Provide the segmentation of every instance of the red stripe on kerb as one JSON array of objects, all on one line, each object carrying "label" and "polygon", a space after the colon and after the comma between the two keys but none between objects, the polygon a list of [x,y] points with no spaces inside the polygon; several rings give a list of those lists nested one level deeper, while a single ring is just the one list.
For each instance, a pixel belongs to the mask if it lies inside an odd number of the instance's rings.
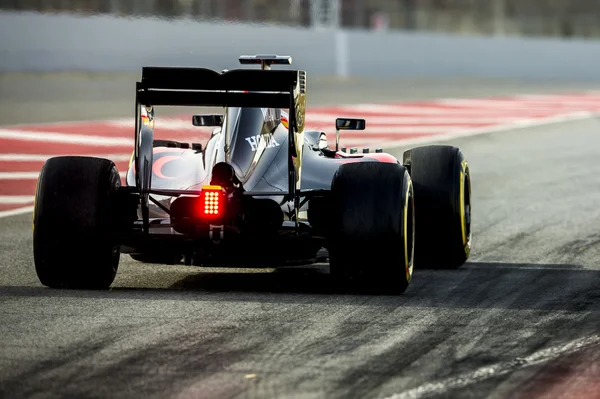
[{"label": "red stripe on kerb", "polygon": [[37,179],[13,180],[8,180],[0,179],[0,195],[7,195],[14,196],[29,195],[33,196],[35,192],[37,181]]},{"label": "red stripe on kerb", "polygon": [[0,172],[39,172],[46,161],[0,161]]},{"label": "red stripe on kerb", "polygon": [[117,126],[112,126],[104,122],[98,122],[94,123],[61,125],[22,126],[13,128],[11,130],[27,131],[34,132],[44,132],[68,134],[87,135],[94,135],[112,137],[123,137],[134,138],[134,129]]}]

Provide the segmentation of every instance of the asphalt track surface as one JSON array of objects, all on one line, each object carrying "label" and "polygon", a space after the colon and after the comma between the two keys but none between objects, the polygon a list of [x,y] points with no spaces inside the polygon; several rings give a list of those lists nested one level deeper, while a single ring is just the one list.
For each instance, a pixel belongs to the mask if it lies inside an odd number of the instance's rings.
[{"label": "asphalt track surface", "polygon": [[[365,296],[340,292],[331,282],[326,268],[299,267],[275,271],[217,270],[167,266],[144,266],[123,256],[117,278],[110,292],[49,290],[40,285],[33,270],[30,214],[0,219],[0,396],[9,398],[52,397],[202,397],[403,398],[434,397],[598,397],[600,393],[600,264],[600,161],[600,120],[588,119],[454,140],[449,143],[460,146],[468,157],[472,173],[474,248],[470,261],[458,271],[415,270],[412,286],[402,296]],[[119,116],[102,109],[99,117]]]}]

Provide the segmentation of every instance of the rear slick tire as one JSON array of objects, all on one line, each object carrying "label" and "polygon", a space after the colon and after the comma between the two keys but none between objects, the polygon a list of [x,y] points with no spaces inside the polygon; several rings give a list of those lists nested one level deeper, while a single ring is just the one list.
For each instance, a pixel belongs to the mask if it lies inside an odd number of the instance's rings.
[{"label": "rear slick tire", "polygon": [[40,173],[36,190],[33,220],[33,248],[35,267],[38,278],[43,285],[53,288],[92,289],[108,289],[116,276],[120,256],[119,245],[110,237],[113,230],[115,195],[121,183],[120,176],[113,162],[106,159],[68,156],[51,158],[44,165]]},{"label": "rear slick tire", "polygon": [[415,249],[415,265],[420,268],[455,269],[460,267],[469,259],[472,243],[471,216],[471,186],[469,166],[465,157],[457,147],[442,145],[430,145],[410,149],[403,154],[404,164],[409,167],[415,193],[416,233],[418,239]]},{"label": "rear slick tire", "polygon": [[414,212],[413,189],[410,176],[402,165],[395,163],[366,162],[343,164],[334,175],[331,189],[332,201],[332,228],[330,232],[329,258],[331,275],[346,288],[368,293],[400,294],[406,291],[412,279],[414,247]]}]

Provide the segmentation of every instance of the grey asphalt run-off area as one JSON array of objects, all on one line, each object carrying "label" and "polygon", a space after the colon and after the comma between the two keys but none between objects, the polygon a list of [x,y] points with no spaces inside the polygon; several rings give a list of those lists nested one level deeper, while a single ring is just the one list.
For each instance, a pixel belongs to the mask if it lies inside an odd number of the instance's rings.
[{"label": "grey asphalt run-off area", "polygon": [[[295,267],[278,270],[201,269],[192,267],[143,265],[123,255],[118,274],[111,291],[76,291],[47,289],[38,282],[32,260],[31,214],[0,219],[0,396],[8,398],[82,397],[212,398],[312,398],[459,397],[463,398],[554,397],[597,384],[600,352],[593,337],[600,331],[600,120],[594,118],[463,138],[446,142],[460,147],[468,158],[472,177],[474,250],[468,263],[458,270],[415,270],[413,282],[405,294],[398,296],[355,295],[336,291],[325,267]],[[0,75],[0,124],[8,124],[132,117],[135,74],[96,75],[82,74]],[[316,77],[309,92],[311,104],[393,102],[432,98],[566,92],[599,89],[589,85],[478,80],[434,81],[371,81],[356,79],[344,81]],[[399,156],[403,148],[389,150]],[[587,339],[585,346],[571,343]]]}]

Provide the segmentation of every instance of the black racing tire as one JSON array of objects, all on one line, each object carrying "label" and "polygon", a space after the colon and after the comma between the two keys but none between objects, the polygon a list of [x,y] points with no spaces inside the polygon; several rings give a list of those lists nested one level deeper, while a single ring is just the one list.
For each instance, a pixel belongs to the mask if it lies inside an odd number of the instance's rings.
[{"label": "black racing tire", "polygon": [[331,212],[332,224],[330,232],[329,257],[331,274],[346,287],[364,292],[398,294],[405,292],[412,280],[414,247],[414,212],[413,189],[410,177],[405,167],[397,163],[361,162],[344,164],[338,169],[333,178],[331,192]]},{"label": "black racing tire", "polygon": [[416,234],[417,238],[415,249],[415,264],[417,268],[455,269],[460,267],[468,260],[471,250],[472,241],[471,218],[471,186],[469,166],[462,152],[456,147],[444,145],[432,145],[414,148],[405,152],[403,163],[409,167],[414,187],[415,197]]},{"label": "black racing tire", "polygon": [[110,160],[88,157],[65,156],[52,158],[45,163],[41,170],[36,188],[33,222],[33,250],[35,267],[39,280],[43,285],[53,288],[88,289],[108,289],[113,282],[117,272],[120,255],[119,246],[111,236],[115,224],[114,211],[116,193],[121,184],[120,176],[114,163]]}]

